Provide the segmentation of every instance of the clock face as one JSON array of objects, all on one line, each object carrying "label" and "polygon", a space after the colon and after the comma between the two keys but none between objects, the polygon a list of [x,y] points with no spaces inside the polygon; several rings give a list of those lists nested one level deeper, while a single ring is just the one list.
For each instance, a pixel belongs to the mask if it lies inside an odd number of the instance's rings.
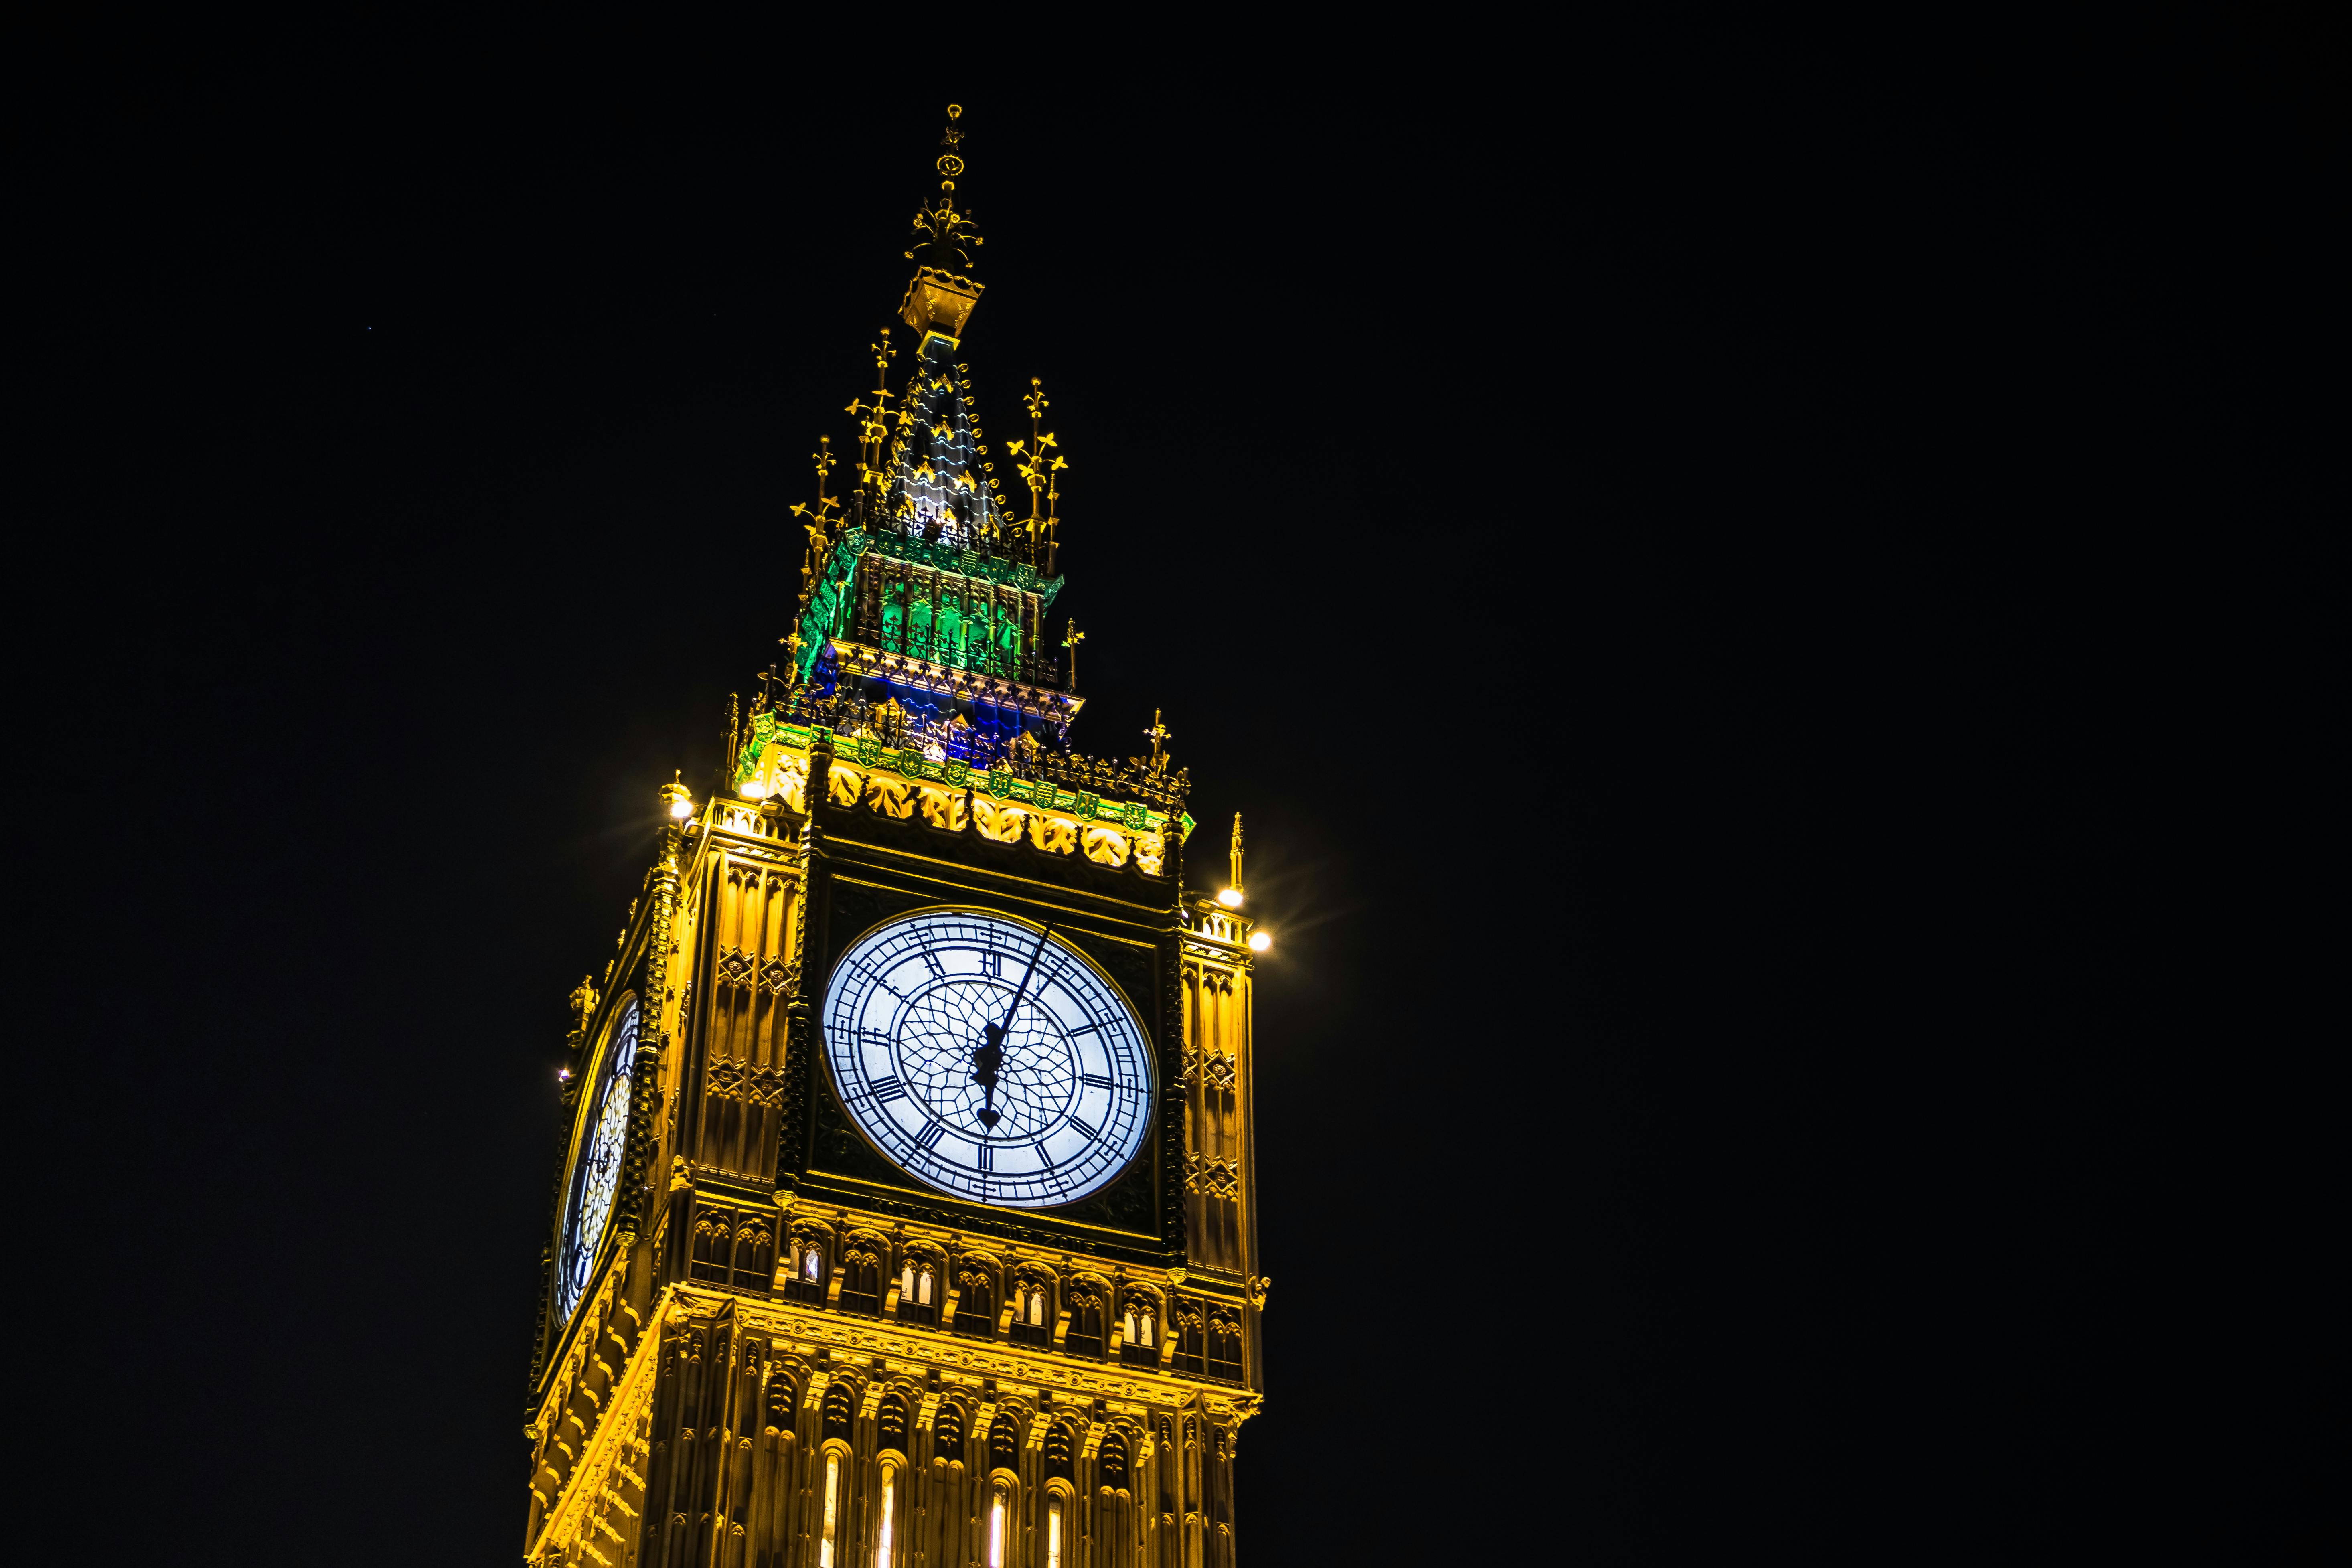
[{"label": "clock face", "polygon": [[634,997],[627,1002],[602,1060],[569,1182],[564,1230],[558,1257],[557,1298],[559,1320],[568,1320],[585,1289],[612,1206],[622,1163],[632,1096],[632,1074],[637,1040],[638,1005]]},{"label": "clock face", "polygon": [[[1100,1189],[1124,1170],[1144,1142],[1153,1097],[1150,1056],[1143,1032],[1115,986],[1073,949],[1034,926],[975,910],[945,910],[902,917],[865,934],[844,954],[831,979],[824,1016],[826,1049],[841,1100],[866,1135],[903,1171],[932,1188],[994,1205],[1045,1207],[1070,1203]],[[992,1086],[981,1080],[989,1028],[1005,1024]]]}]

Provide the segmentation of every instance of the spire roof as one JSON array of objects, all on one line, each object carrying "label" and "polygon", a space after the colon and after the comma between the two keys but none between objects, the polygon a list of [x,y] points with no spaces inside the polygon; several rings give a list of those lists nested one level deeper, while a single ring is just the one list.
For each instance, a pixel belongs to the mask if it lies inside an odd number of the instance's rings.
[{"label": "spire roof", "polygon": [[935,332],[926,336],[920,354],[894,416],[895,428],[884,470],[887,478],[880,514],[910,536],[962,549],[999,548],[1010,541],[990,454],[970,405],[970,386],[965,368],[953,362],[954,341]]}]

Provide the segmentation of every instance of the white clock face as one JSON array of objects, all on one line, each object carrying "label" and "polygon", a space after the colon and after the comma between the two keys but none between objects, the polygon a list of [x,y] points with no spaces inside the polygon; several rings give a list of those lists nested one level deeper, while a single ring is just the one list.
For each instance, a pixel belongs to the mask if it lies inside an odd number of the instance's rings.
[{"label": "white clock face", "polygon": [[[1073,1202],[1100,1189],[1125,1169],[1145,1142],[1153,1098],[1150,1056],[1142,1030],[1115,986],[1073,949],[1034,926],[972,909],[926,911],[890,921],[858,939],[833,972],[823,1016],[827,1053],[841,1100],[865,1132],[898,1166],[929,1186],[984,1204],[1043,1208]],[[992,1026],[1002,1030],[996,1059],[986,1056]]]},{"label": "white clock face", "polygon": [[595,1089],[588,1103],[573,1169],[568,1183],[569,1194],[556,1280],[559,1320],[568,1320],[586,1286],[612,1206],[622,1163],[631,1104],[634,1059],[637,1042],[638,1007],[634,997],[627,1002],[599,1066]]}]

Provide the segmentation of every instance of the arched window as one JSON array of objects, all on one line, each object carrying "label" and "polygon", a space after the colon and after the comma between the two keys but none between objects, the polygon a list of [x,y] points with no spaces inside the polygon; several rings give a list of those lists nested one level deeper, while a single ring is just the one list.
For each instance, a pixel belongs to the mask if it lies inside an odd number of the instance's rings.
[{"label": "arched window", "polygon": [[790,1372],[780,1369],[770,1376],[764,1402],[764,1424],[767,1428],[786,1433],[794,1431],[798,1392]]},{"label": "arched window", "polygon": [[893,1561],[898,1467],[894,1461],[885,1459],[880,1465],[876,1535],[875,1568],[894,1568]]},{"label": "arched window", "polygon": [[1040,1279],[1023,1279],[1016,1286],[1014,1300],[1015,1306],[1011,1336],[1014,1342],[1033,1345],[1045,1345],[1050,1342],[1053,1314],[1050,1300],[1050,1287]]},{"label": "arched window", "polygon": [[821,1568],[832,1568],[836,1562],[837,1543],[841,1535],[841,1526],[847,1510],[842,1493],[843,1453],[836,1448],[826,1451],[823,1485],[821,1527],[818,1562]]},{"label": "arched window", "polygon": [[828,1275],[825,1251],[822,1238],[816,1235],[803,1233],[793,1238],[788,1256],[782,1281],[785,1295],[790,1299],[820,1304],[824,1303]]},{"label": "arched window", "polygon": [[1122,1361],[1129,1364],[1156,1368],[1160,1360],[1160,1342],[1156,1300],[1139,1293],[1129,1296],[1122,1323]]},{"label": "arched window", "polygon": [[696,1279],[716,1280],[724,1283],[727,1279],[727,1252],[731,1228],[731,1209],[703,1207],[695,1215],[693,1228],[689,1275]]},{"label": "arched window", "polygon": [[1240,1325],[1237,1317],[1222,1310],[1212,1313],[1209,1324],[1207,1376],[1238,1382],[1242,1376]]},{"label": "arched window", "polygon": [[1196,1302],[1181,1300],[1171,1313],[1175,1342],[1171,1352],[1171,1367],[1177,1373],[1203,1375],[1205,1372],[1206,1318]]},{"label": "arched window", "polygon": [[1068,1481],[1074,1479],[1074,1456],[1078,1445],[1076,1435],[1068,1422],[1056,1422],[1048,1429],[1044,1446],[1045,1473],[1050,1479],[1057,1479]]},{"label": "arched window", "polygon": [[1047,1568],[1063,1568],[1066,1561],[1075,1561],[1074,1553],[1066,1560],[1066,1545],[1069,1532],[1072,1496],[1058,1488],[1048,1489],[1045,1500],[1044,1566]]},{"label": "arched window", "polygon": [[1004,1568],[1009,1561],[1006,1538],[1011,1524],[1009,1489],[1001,1479],[992,1486],[987,1522],[986,1558],[988,1568]]},{"label": "arched window", "polygon": [[992,1335],[995,1331],[994,1277],[992,1268],[982,1260],[963,1259],[957,1270],[958,1300],[952,1328],[959,1331]]},{"label": "arched window", "polygon": [[903,1264],[900,1281],[899,1316],[902,1321],[934,1325],[938,1320],[938,1298],[940,1293],[938,1282],[938,1265],[928,1257],[911,1256]]},{"label": "arched window", "polygon": [[992,1469],[1017,1470],[1020,1447],[1020,1435],[1018,1424],[1010,1411],[999,1411],[992,1425],[989,1439],[990,1457],[989,1463]]},{"label": "arched window", "polygon": [[903,1454],[908,1452],[908,1436],[909,1422],[908,1407],[905,1396],[895,1392],[885,1396],[877,1411],[877,1438],[880,1448],[896,1450]]},{"label": "arched window", "polygon": [[1081,1286],[1070,1294],[1070,1322],[1065,1340],[1065,1348],[1068,1353],[1100,1358],[1105,1354],[1105,1314],[1102,1296],[1097,1289]]},{"label": "arched window", "polygon": [[773,1234],[764,1220],[754,1215],[744,1217],[738,1225],[734,1239],[734,1282],[750,1285],[768,1279],[772,1271]]},{"label": "arched window", "polygon": [[825,1440],[836,1439],[846,1440],[850,1437],[857,1402],[856,1395],[847,1383],[836,1380],[827,1390],[822,1407],[823,1426],[821,1436]]},{"label": "arched window", "polygon": [[954,1399],[942,1400],[934,1416],[933,1436],[933,1454],[936,1458],[956,1462],[962,1459],[967,1415],[961,1405]]},{"label": "arched window", "polygon": [[882,1294],[882,1259],[873,1243],[854,1239],[844,1249],[839,1305],[845,1310],[879,1312]]}]

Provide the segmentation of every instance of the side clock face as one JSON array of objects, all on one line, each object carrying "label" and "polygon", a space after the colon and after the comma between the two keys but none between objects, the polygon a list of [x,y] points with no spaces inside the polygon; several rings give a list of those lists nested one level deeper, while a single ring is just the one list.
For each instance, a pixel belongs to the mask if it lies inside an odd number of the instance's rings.
[{"label": "side clock face", "polygon": [[587,1105],[568,1182],[564,1225],[557,1263],[556,1288],[559,1322],[569,1319],[586,1287],[612,1207],[621,1168],[632,1097],[632,1077],[638,1034],[638,1003],[632,997],[626,1004],[597,1069],[597,1079]]},{"label": "side clock face", "polygon": [[840,1099],[865,1132],[897,1165],[927,1186],[986,1204],[1038,1209],[1070,1203],[1101,1189],[1125,1169],[1145,1142],[1153,1094],[1150,1056],[1142,1029],[1115,986],[1076,952],[1040,928],[975,910],[947,910],[906,916],[867,932],[844,954],[830,980],[824,1016],[826,1049]]}]

